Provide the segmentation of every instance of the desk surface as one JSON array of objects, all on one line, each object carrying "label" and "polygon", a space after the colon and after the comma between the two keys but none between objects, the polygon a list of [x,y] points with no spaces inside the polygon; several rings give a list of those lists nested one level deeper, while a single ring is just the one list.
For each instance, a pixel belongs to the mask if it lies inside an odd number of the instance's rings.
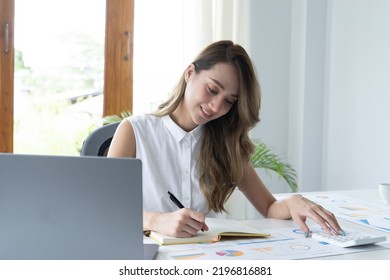
[{"label": "desk surface", "polygon": [[[342,191],[320,192],[315,192],[301,193],[305,196],[330,194],[339,195],[353,199],[358,199],[365,202],[374,204],[379,206],[388,207],[389,205],[384,203],[379,197],[379,193],[377,189],[368,189],[364,190],[348,190]],[[347,254],[340,254],[328,256],[317,257],[313,259],[334,260],[344,259],[347,260],[357,260],[361,259],[370,260],[376,260],[381,259],[386,260],[390,259],[390,246],[386,246],[388,248],[379,250],[349,253]],[[263,229],[271,229],[293,228],[297,225],[291,220],[261,219],[257,220],[244,221],[256,227]],[[381,231],[362,225],[342,219],[338,219],[341,226],[347,227],[351,229],[372,233],[378,235],[384,235],[388,238],[386,242],[390,241],[390,232]],[[164,259],[164,255],[159,252],[157,255],[156,259]],[[286,194],[275,194],[275,196],[282,196]]]},{"label": "desk surface", "polygon": [[[332,260],[336,260],[340,259],[349,260],[377,260],[381,259],[384,260],[390,260],[390,248],[382,250],[369,251],[357,253],[324,257],[319,258],[317,259]],[[348,197],[355,198],[366,202],[384,206],[390,206],[381,200],[378,189],[374,189],[354,190],[337,191],[327,192],[321,192],[324,193],[332,193],[342,195]],[[347,221],[339,218],[339,222],[341,226],[345,226],[366,232],[370,232],[377,235],[384,235],[387,237],[387,241],[390,241],[390,233],[373,229]]]}]

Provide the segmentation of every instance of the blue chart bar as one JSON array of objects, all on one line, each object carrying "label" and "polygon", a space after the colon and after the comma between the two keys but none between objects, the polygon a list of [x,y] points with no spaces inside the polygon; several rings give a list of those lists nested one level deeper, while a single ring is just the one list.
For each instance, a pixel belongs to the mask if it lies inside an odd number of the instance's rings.
[{"label": "blue chart bar", "polygon": [[267,243],[274,242],[287,241],[294,240],[294,238],[286,238],[284,239],[265,240],[262,240],[258,241],[260,240],[249,242],[239,242],[238,245],[246,245],[250,244]]}]

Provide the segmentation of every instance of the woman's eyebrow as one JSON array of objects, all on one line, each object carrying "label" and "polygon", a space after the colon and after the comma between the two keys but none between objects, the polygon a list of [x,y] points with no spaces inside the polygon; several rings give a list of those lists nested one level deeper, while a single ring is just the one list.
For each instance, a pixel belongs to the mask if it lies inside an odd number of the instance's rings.
[{"label": "woman's eyebrow", "polygon": [[223,83],[221,83],[217,80],[210,77],[209,77],[212,81],[218,85],[221,89],[225,90],[224,86],[221,84]]}]

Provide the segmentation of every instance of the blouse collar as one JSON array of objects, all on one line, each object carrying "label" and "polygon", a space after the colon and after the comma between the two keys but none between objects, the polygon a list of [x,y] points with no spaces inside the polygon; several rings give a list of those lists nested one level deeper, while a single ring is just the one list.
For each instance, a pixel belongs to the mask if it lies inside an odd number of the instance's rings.
[{"label": "blouse collar", "polygon": [[189,132],[187,132],[175,123],[169,115],[161,117],[164,123],[164,124],[175,139],[178,142],[182,141],[187,135],[189,135],[196,141],[198,141],[201,137],[203,133],[203,126],[198,126]]}]

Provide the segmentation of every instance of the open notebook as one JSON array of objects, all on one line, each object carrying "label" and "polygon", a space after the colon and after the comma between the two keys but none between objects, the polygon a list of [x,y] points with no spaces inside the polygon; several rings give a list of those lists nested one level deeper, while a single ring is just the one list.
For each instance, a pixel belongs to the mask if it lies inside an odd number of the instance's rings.
[{"label": "open notebook", "polygon": [[266,238],[270,235],[259,230],[255,228],[245,224],[237,220],[214,218],[206,218],[206,223],[209,227],[209,231],[201,232],[197,235],[192,237],[186,238],[178,238],[169,236],[156,232],[152,231],[149,236],[161,245],[185,244],[205,242],[213,242],[220,241],[224,237],[235,237],[239,238],[244,237],[262,237]]}]

